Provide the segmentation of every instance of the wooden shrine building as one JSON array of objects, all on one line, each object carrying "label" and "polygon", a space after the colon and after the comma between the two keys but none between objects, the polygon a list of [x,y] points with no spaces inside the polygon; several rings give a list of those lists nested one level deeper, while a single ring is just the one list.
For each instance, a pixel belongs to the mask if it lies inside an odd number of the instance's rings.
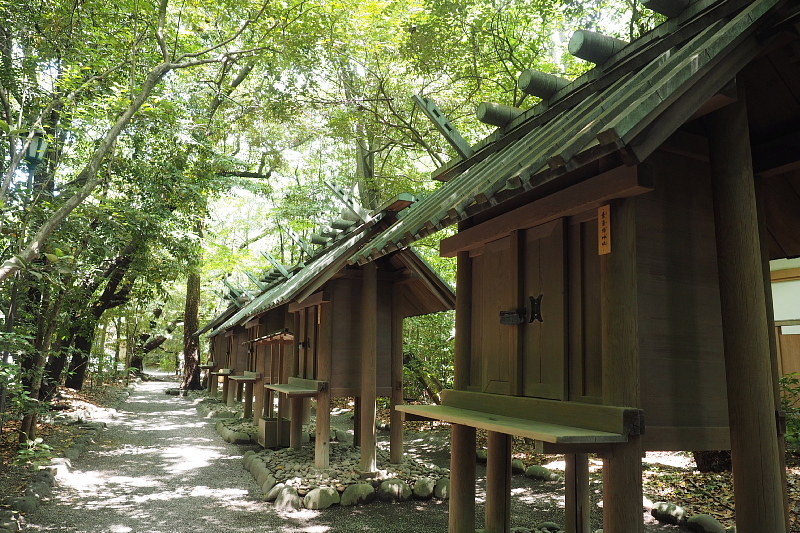
[{"label": "wooden shrine building", "polygon": [[[313,240],[321,245],[316,251],[303,242],[309,256],[303,265],[261,294],[219,326],[220,330],[254,326],[259,318],[276,312],[279,316],[274,324],[250,336],[251,343],[274,347],[276,342],[280,345],[279,359],[271,358],[272,376],[262,384],[267,399],[256,403],[255,417],[261,419],[263,446],[301,445],[301,424],[308,416],[308,398],[316,399],[315,465],[326,468],[329,461],[330,402],[333,397],[355,397],[357,408],[355,439],[362,449],[361,471],[374,472],[376,468],[375,428],[377,395],[389,397],[392,406],[403,404],[403,318],[453,309],[456,300],[451,288],[410,248],[401,249],[361,266],[352,262],[353,255],[368,245],[374,236],[397,221],[397,212],[411,204],[411,195],[403,195],[368,213],[343,191],[334,187],[347,206],[343,217],[335,221]],[[394,410],[391,425],[391,461],[400,463],[402,456],[402,417]],[[272,416],[272,394],[278,395],[278,412]]]},{"label": "wooden shrine building", "polygon": [[[797,2],[774,0],[652,0],[646,3],[670,19],[631,44],[581,30],[570,41],[570,51],[598,66],[573,82],[530,70],[520,76],[520,87],[543,100],[527,111],[494,104],[481,105],[479,115],[499,127],[492,136],[472,147],[453,134],[448,138],[461,156],[436,172],[445,185],[412,207],[357,258],[366,262],[456,222],[460,232],[441,242],[441,254],[458,258],[455,389],[442,395],[442,406],[402,406],[398,409],[452,423],[450,532],[475,530],[475,428],[489,430],[485,530],[495,533],[510,531],[511,435],[535,438],[541,451],[567,454],[566,528],[571,533],[589,533],[588,451],[603,457],[603,516],[605,533],[635,533],[643,530],[641,460],[645,450],[732,450],[738,532],[788,532],[783,443],[768,259],[800,256],[800,7]],[[428,112],[436,105],[423,97],[416,100]],[[454,131],[436,109],[442,131]]]}]

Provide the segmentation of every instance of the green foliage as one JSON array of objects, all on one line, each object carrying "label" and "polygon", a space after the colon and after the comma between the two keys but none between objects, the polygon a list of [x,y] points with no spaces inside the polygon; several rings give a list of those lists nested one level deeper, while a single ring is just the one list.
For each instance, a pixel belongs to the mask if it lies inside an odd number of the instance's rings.
[{"label": "green foliage", "polygon": [[430,402],[435,400],[431,393],[435,396],[444,388],[452,388],[453,378],[453,366],[455,313],[450,311],[406,318],[404,322],[404,379],[406,396]]},{"label": "green foliage", "polygon": [[786,415],[786,438],[787,444],[793,448],[800,448],[800,374],[795,372],[781,376],[779,381],[781,392],[781,407]]},{"label": "green foliage", "polygon": [[43,438],[37,438],[33,440],[26,440],[26,442],[21,444],[14,462],[15,465],[37,467],[48,462],[52,457],[53,452],[52,447],[44,443]]}]

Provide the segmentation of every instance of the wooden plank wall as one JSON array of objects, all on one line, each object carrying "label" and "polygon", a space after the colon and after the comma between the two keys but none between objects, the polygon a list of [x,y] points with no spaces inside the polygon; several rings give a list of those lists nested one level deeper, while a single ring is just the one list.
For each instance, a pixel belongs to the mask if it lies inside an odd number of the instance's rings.
[{"label": "wooden plank wall", "polygon": [[[709,165],[694,159],[657,152],[646,161],[654,172],[655,190],[637,198],[637,238],[642,406],[648,423],[644,439],[647,449],[709,449],[703,446],[708,432],[663,430],[658,428],[725,428],[728,424],[725,369],[710,181]],[[661,431],[672,436],[659,443]]]},{"label": "wooden plank wall", "polygon": [[[361,369],[361,315],[360,311],[361,279],[343,277],[331,281],[326,287],[330,294],[331,318],[333,322],[333,335],[331,343],[331,396],[357,396],[360,389]],[[378,284],[378,339],[377,383],[379,396],[388,396],[391,391],[391,282],[379,279]]]}]

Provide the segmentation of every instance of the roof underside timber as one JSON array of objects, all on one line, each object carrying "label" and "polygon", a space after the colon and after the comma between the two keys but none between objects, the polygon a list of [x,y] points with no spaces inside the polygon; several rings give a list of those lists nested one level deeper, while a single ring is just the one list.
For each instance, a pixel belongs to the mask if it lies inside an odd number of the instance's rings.
[{"label": "roof underside timber", "polygon": [[742,77],[748,91],[756,170],[768,184],[774,183],[787,191],[773,193],[791,205],[780,207],[781,216],[774,213],[767,225],[772,238],[771,257],[800,255],[799,224],[787,232],[784,221],[800,222],[800,173],[796,170],[797,150],[784,150],[790,160],[775,173],[780,145],[757,158],[760,143],[779,143],[800,138],[800,85],[798,81],[798,6],[785,0],[701,0],[619,52],[601,67],[597,67],[478,144],[475,156],[449,163],[441,172],[441,178],[451,180],[400,214],[399,221],[376,238],[355,259],[362,264],[459,221],[542,197],[616,166],[641,162],[678,130],[695,119],[732,101],[730,82],[747,65]]}]

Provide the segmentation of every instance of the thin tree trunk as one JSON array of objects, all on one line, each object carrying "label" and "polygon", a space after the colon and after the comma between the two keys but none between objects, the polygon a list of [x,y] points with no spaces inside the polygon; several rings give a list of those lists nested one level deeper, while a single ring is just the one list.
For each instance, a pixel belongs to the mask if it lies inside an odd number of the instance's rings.
[{"label": "thin tree trunk", "polygon": [[184,323],[184,375],[182,388],[189,390],[198,390],[202,389],[200,377],[200,352],[199,339],[196,332],[199,328],[200,276],[196,266],[191,269],[187,281],[187,286]]}]

